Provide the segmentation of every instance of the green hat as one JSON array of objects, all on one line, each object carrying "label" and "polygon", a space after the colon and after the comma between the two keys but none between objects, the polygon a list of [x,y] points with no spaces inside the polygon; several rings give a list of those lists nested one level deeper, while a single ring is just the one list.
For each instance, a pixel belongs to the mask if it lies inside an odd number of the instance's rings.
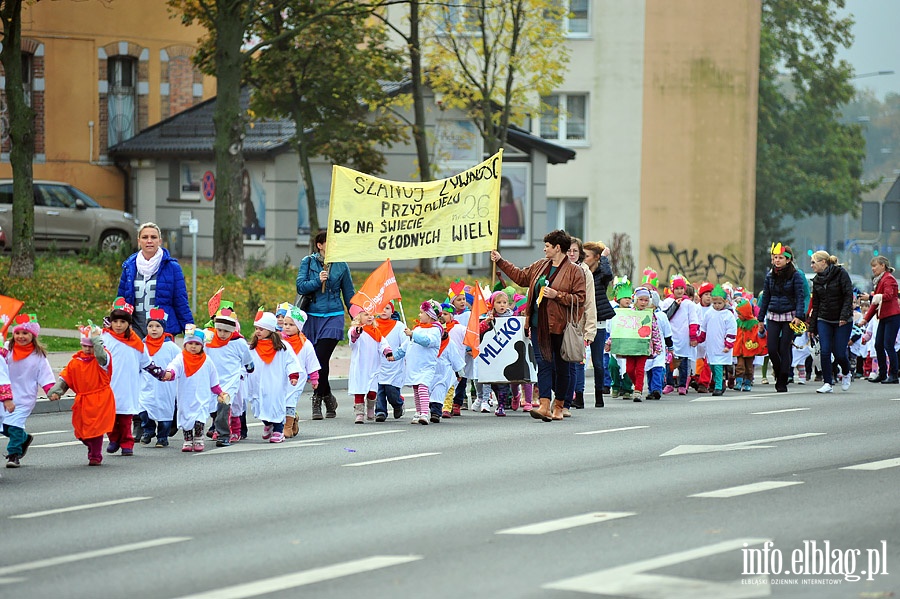
[{"label": "green hat", "polygon": [[633,286],[626,276],[621,277],[616,277],[613,284],[613,288],[616,301],[633,295]]},{"label": "green hat", "polygon": [[723,288],[720,284],[716,284],[711,294],[712,297],[715,298],[727,299],[727,295]]}]

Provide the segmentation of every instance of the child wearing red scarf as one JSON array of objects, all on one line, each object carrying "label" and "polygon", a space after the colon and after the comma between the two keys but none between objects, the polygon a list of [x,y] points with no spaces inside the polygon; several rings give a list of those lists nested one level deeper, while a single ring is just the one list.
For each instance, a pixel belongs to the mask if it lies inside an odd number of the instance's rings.
[{"label": "child wearing red scarf", "polygon": [[382,356],[393,362],[393,353],[381,331],[374,323],[375,319],[372,313],[360,309],[352,321],[348,334],[351,349],[350,368],[348,384],[348,393],[354,397],[354,406],[355,424],[364,424],[367,413],[370,420],[375,419],[375,404],[378,385],[378,374],[380,369]]},{"label": "child wearing red scarf", "polygon": [[11,385],[12,397],[16,399],[14,411],[6,416],[2,426],[2,433],[10,439],[7,446],[7,468],[18,468],[34,437],[25,430],[25,421],[34,409],[39,388],[46,392],[54,385],[54,376],[44,348],[38,338],[40,327],[35,314],[20,314],[13,321],[13,335],[6,347],[0,350],[0,355],[7,363]]},{"label": "child wearing red scarf", "polygon": [[284,439],[284,424],[286,419],[285,398],[290,392],[290,388],[297,385],[299,378],[299,368],[295,356],[277,332],[277,321],[275,315],[269,311],[258,314],[254,323],[255,330],[249,346],[254,364],[254,376],[256,379],[255,394],[249,401],[256,417],[263,421],[264,426],[262,438],[272,443],[281,443]]}]

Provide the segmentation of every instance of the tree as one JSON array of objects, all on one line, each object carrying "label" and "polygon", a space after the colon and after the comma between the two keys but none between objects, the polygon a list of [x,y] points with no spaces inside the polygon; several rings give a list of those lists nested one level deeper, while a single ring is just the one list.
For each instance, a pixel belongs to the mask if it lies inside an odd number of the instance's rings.
[{"label": "tree", "polygon": [[[302,36],[282,40],[261,51],[249,66],[249,80],[257,90],[252,96],[251,107],[259,116],[288,117],[296,124],[296,134],[292,143],[299,156],[307,196],[310,230],[315,233],[319,227],[310,162],[310,156],[322,156],[334,162],[347,165],[368,173],[383,173],[385,164],[384,154],[376,149],[376,145],[389,146],[405,137],[400,122],[388,108],[393,98],[384,89],[380,81],[400,81],[404,75],[401,63],[402,53],[388,46],[384,26],[364,13],[324,17],[307,26]],[[291,10],[269,16],[256,23],[260,38],[280,38],[284,32],[306,22],[312,16],[312,9],[307,2],[295,2]]]},{"label": "tree", "polygon": [[271,38],[255,38],[251,36],[257,22],[291,10],[292,0],[167,0],[170,7],[180,14],[184,25],[199,21],[209,32],[207,37],[201,40],[201,47],[196,57],[197,62],[205,72],[214,74],[217,81],[217,97],[214,122],[216,132],[215,153],[217,182],[214,215],[214,271],[220,274],[226,273],[244,276],[241,199],[241,174],[244,166],[242,147],[246,118],[240,107],[240,91],[246,63],[258,52],[272,44],[291,39],[301,34],[305,28],[321,18],[331,15],[346,15],[369,12],[382,2],[365,3],[354,0],[323,0],[311,3],[317,9],[305,21],[295,23],[295,28],[285,30],[278,36]]},{"label": "tree", "polygon": [[20,278],[29,278],[33,276],[35,255],[33,242],[34,220],[33,171],[32,166],[35,140],[34,111],[26,102],[23,84],[21,40],[21,24],[22,0],[3,0],[0,4],[0,25],[2,29],[2,49],[0,53],[0,63],[3,67],[5,79],[5,92],[9,115],[10,159],[13,176],[13,242],[9,276]]},{"label": "tree", "polygon": [[[840,122],[840,108],[853,97],[852,69],[846,61],[836,59],[838,50],[852,43],[851,18],[838,18],[835,11],[844,7],[844,0],[763,0],[760,51],[756,186],[756,264],[763,266],[769,264],[768,249],[772,241],[789,241],[783,218],[788,215],[797,218],[812,215],[856,213],[868,184],[861,181],[865,150],[865,144],[859,125]],[[766,269],[757,267],[755,286],[760,289]]]},{"label": "tree", "polygon": [[510,123],[523,121],[527,115],[539,112],[541,96],[547,95],[561,84],[569,57],[562,25],[567,3],[550,0],[466,0],[458,2],[429,5],[424,12],[425,20],[431,31],[425,51],[429,80],[434,89],[444,95],[443,102],[448,108],[460,108],[471,117],[484,141],[486,154],[492,154],[505,145]]}]

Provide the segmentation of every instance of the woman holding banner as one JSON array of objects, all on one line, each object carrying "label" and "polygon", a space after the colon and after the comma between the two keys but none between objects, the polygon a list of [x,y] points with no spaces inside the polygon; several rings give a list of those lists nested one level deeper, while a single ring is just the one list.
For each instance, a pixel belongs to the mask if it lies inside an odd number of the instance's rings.
[{"label": "woman holding banner", "polygon": [[325,265],[326,231],[318,231],[315,240],[317,252],[304,257],[298,270],[296,281],[296,289],[299,296],[308,296],[309,305],[305,308],[308,318],[302,332],[313,345],[321,368],[319,372],[319,384],[313,396],[312,419],[322,420],[322,402],[326,407],[325,417],[333,419],[336,415],[337,401],[331,391],[329,376],[329,365],[331,357],[338,343],[344,336],[344,309],[350,310],[350,301],[355,292],[348,265],[344,262],[336,262]]},{"label": "woman holding banner", "polygon": [[[538,383],[541,407],[531,410],[532,417],[544,420],[562,420],[565,397],[569,381],[569,364],[562,359],[561,350],[563,331],[569,317],[570,305],[574,308],[573,318],[577,323],[582,317],[585,304],[585,277],[580,267],[569,260],[566,253],[571,244],[571,237],[563,230],[555,230],[544,236],[544,258],[521,270],[503,258],[498,251],[492,250],[489,258],[517,285],[527,288],[528,301],[524,313],[527,330],[532,331],[531,338],[538,366]],[[554,399],[551,412],[551,391]]]}]

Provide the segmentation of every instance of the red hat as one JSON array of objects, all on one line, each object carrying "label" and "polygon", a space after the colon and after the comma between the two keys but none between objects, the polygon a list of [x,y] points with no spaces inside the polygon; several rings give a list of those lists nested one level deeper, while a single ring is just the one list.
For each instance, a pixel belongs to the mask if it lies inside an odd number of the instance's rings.
[{"label": "red hat", "polygon": [[698,295],[701,296],[705,293],[711,293],[714,289],[714,284],[706,282],[700,286],[698,291]]},{"label": "red hat", "polygon": [[683,275],[677,274],[672,277],[670,285],[671,289],[680,288],[687,288],[687,281]]}]

